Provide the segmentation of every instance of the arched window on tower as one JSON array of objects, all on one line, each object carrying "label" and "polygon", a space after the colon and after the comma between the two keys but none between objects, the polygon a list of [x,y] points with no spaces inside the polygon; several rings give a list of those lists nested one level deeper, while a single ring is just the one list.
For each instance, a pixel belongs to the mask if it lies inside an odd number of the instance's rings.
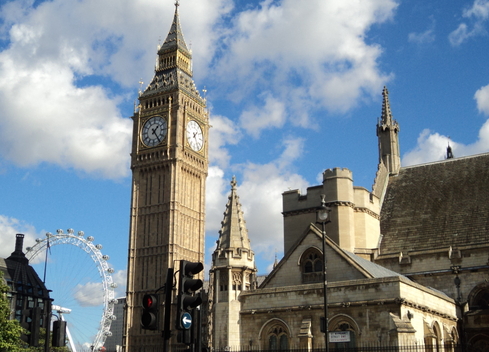
[{"label": "arched window on tower", "polygon": [[301,261],[302,283],[306,284],[310,283],[322,282],[323,267],[322,254],[318,249],[314,248],[309,248],[302,254]]}]

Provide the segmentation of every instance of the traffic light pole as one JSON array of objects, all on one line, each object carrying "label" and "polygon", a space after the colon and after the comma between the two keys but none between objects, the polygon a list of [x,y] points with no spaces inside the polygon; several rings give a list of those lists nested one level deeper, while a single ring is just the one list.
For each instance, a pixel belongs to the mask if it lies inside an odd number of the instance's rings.
[{"label": "traffic light pole", "polygon": [[171,308],[173,289],[173,281],[174,269],[170,267],[167,272],[166,284],[165,291],[165,299],[164,318],[163,339],[164,337],[163,352],[168,352],[169,345],[169,341],[171,336],[171,328],[170,330],[171,322]]}]

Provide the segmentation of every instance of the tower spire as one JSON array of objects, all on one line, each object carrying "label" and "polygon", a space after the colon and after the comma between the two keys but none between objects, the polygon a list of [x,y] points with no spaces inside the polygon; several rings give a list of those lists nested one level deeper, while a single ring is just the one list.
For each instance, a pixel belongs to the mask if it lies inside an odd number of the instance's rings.
[{"label": "tower spire", "polygon": [[181,29],[179,18],[179,14],[178,9],[180,5],[178,0],[175,3],[175,11],[173,21],[171,27],[167,36],[165,40],[158,53],[172,49],[177,48],[190,54],[184,38],[183,33]]},{"label": "tower spire", "polygon": [[383,96],[382,112],[381,119],[383,124],[387,125],[391,125],[392,123],[392,114],[390,106],[389,98],[388,94],[389,94],[388,90],[386,86],[384,86],[382,94]]},{"label": "tower spire", "polygon": [[239,196],[237,194],[237,183],[236,178],[234,175],[231,181],[231,193],[230,193],[224,214],[224,218],[221,223],[222,225],[219,234],[218,249],[238,249],[236,248],[250,250],[250,242],[248,236],[248,232],[239,200]]},{"label": "tower spire", "polygon": [[393,119],[389,99],[389,93],[385,85],[382,93],[383,97],[382,110],[381,116],[377,125],[377,133],[379,145],[379,163],[383,163],[387,169],[389,174],[392,175],[398,174],[401,165],[400,158],[400,151],[398,134],[400,130],[398,122]]},{"label": "tower spire", "polygon": [[185,41],[183,33],[180,25],[178,7],[179,9],[179,1],[175,1],[175,10],[172,24],[165,40],[158,48],[155,70],[155,74],[152,80],[145,90],[140,96],[140,100],[151,97],[155,94],[183,89],[195,100],[201,103],[205,107],[205,102],[200,95],[192,78],[193,74],[192,69],[192,55]]}]

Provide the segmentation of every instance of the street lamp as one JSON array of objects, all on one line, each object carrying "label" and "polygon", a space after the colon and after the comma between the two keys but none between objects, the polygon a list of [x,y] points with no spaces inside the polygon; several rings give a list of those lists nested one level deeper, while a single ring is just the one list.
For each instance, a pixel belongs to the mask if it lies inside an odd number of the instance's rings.
[{"label": "street lamp", "polygon": [[327,207],[325,200],[325,195],[321,193],[321,206],[317,209],[316,216],[316,222],[322,224],[322,240],[323,262],[323,290],[324,308],[325,346],[326,352],[329,352],[329,341],[328,318],[327,293],[327,266],[325,246],[326,236],[325,225],[330,222],[330,216],[331,208]]}]

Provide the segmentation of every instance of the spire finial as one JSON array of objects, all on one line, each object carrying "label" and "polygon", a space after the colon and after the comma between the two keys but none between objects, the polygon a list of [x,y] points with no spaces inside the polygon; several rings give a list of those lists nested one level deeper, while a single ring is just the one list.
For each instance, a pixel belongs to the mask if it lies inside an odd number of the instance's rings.
[{"label": "spire finial", "polygon": [[140,97],[142,93],[142,87],[144,82],[142,80],[142,78],[141,78],[138,83],[139,83],[139,88],[138,93]]},{"label": "spire finial", "polygon": [[177,9],[179,5],[180,7],[179,3],[179,0],[176,0],[175,2],[175,6]]},{"label": "spire finial", "polygon": [[450,145],[450,136],[448,136],[448,140],[447,153],[446,158],[449,159],[453,158],[454,157],[453,154],[452,149]]},{"label": "spire finial", "polygon": [[235,190],[237,185],[236,177],[234,176],[233,175],[231,183],[232,189],[233,190]]},{"label": "spire finial", "polygon": [[382,114],[381,119],[384,124],[391,124],[392,120],[392,115],[390,107],[389,96],[388,98],[389,93],[387,88],[388,87],[384,86],[382,94],[383,95]]}]

